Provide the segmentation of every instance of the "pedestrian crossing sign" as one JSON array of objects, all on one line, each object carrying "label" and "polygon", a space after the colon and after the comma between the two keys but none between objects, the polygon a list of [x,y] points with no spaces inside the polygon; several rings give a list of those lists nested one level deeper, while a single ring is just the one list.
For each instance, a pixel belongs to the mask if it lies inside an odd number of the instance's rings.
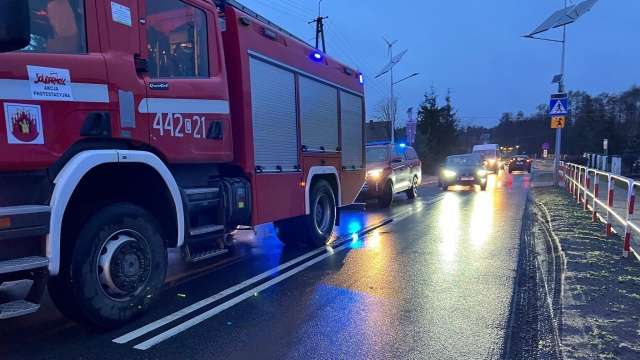
[{"label": "pedestrian crossing sign", "polygon": [[551,128],[559,129],[560,128],[564,128],[565,120],[565,116],[552,116],[551,119]]},{"label": "pedestrian crossing sign", "polygon": [[567,98],[560,98],[558,99],[551,99],[550,104],[550,110],[549,115],[552,116],[557,116],[566,115],[567,113],[568,102]]}]

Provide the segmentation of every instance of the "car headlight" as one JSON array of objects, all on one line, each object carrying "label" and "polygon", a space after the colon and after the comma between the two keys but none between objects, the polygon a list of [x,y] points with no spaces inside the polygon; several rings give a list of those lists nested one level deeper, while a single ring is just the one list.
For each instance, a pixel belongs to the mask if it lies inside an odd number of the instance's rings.
[{"label": "car headlight", "polygon": [[375,179],[379,178],[382,172],[383,171],[378,169],[376,170],[372,170],[367,172],[367,175],[372,178]]},{"label": "car headlight", "polygon": [[488,161],[492,164],[496,162],[496,160],[495,159],[491,159]]},{"label": "car headlight", "polygon": [[478,170],[477,173],[480,176],[485,176],[487,173],[487,171],[483,169],[482,170]]},{"label": "car headlight", "polygon": [[447,170],[444,170],[443,173],[446,177],[453,177],[457,174],[453,171]]}]

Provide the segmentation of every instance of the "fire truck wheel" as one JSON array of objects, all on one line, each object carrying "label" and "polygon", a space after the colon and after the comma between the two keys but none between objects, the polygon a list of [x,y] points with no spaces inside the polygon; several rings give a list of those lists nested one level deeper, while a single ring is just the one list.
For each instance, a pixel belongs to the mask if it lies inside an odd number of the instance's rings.
[{"label": "fire truck wheel", "polygon": [[278,238],[284,245],[300,247],[307,245],[302,240],[302,228],[301,224],[304,218],[300,217],[296,217],[288,219],[274,221],[273,224],[275,232]]},{"label": "fire truck wheel", "polygon": [[320,180],[315,185],[311,191],[309,200],[310,202],[310,212],[303,223],[306,228],[303,233],[311,235],[307,239],[307,243],[312,246],[317,247],[326,245],[333,231],[336,218],[336,204],[333,192],[328,182],[324,180]]},{"label": "fire truck wheel", "polygon": [[97,212],[82,228],[77,238],[69,262],[62,264],[59,275],[50,282],[50,294],[57,307],[67,316],[75,321],[89,326],[107,329],[119,327],[144,312],[155,300],[165,279],[167,264],[167,253],[159,229],[157,221],[144,209],[134,204],[121,203],[108,206]]},{"label": "fire truck wheel", "polygon": [[388,182],[386,183],[383,191],[382,198],[378,199],[379,206],[382,208],[387,208],[392,204],[393,196],[393,186],[390,181],[386,181]]}]

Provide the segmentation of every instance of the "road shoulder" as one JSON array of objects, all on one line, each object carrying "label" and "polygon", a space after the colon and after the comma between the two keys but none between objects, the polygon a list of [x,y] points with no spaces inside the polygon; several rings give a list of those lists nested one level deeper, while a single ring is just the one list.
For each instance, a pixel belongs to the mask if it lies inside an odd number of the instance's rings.
[{"label": "road shoulder", "polygon": [[[640,262],[633,258],[627,259],[621,257],[623,241],[617,234],[606,238],[603,223],[592,221],[590,213],[583,211],[582,205],[577,203],[565,189],[549,187],[534,187],[530,193],[532,217],[534,224],[531,228],[541,236],[536,236],[537,242],[545,236],[551,241],[556,243],[563,258],[563,264],[560,276],[562,280],[561,293],[561,316],[557,325],[564,357],[573,359],[596,358],[635,359],[640,358],[639,325],[640,314],[637,310],[640,305]],[[542,252],[538,251],[538,264],[549,264],[550,259]]]}]

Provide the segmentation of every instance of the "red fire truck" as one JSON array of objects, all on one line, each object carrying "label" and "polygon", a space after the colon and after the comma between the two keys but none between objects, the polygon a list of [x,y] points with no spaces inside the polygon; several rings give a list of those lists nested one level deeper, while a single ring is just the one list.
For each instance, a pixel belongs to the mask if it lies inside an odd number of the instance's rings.
[{"label": "red fire truck", "polygon": [[339,220],[339,207],[353,202],[364,182],[364,91],[360,72],[323,54],[252,11],[230,0],[1,0],[0,5],[0,116],[5,124],[0,126],[0,280],[4,289],[25,279],[34,281],[27,296],[0,305],[0,319],[36,312],[45,286],[61,312],[78,323],[104,328],[118,327],[145,311],[158,295],[166,275],[168,248],[179,248],[185,261],[195,261],[226,253],[236,231],[271,222],[280,240],[287,245],[325,246]]}]

